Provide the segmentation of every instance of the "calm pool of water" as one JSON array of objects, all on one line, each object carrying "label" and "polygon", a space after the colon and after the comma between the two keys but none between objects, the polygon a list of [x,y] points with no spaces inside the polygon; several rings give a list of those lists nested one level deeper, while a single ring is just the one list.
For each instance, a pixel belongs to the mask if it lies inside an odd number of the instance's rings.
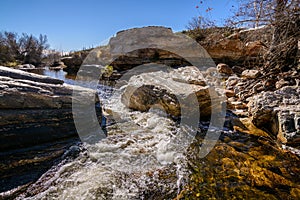
[{"label": "calm pool of water", "polygon": [[70,84],[75,84],[75,81],[76,75],[71,75],[61,69],[59,70],[50,70],[49,67],[44,67],[46,68],[39,68],[28,70],[28,72],[30,72],[42,75],[48,76],[50,77],[59,79],[64,81],[65,83]]}]

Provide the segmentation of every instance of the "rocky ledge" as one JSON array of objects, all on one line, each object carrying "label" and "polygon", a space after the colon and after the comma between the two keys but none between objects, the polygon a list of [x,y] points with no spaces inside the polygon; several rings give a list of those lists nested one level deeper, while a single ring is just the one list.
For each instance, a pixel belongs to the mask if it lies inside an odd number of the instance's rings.
[{"label": "rocky ledge", "polygon": [[[122,96],[122,101],[124,105],[131,109],[146,112],[154,107],[162,110],[168,115],[174,119],[180,119],[183,110],[187,108],[188,115],[192,115],[197,109],[191,102],[194,96],[198,102],[201,119],[210,119],[212,111],[217,105],[211,102],[218,96],[220,102],[226,102],[228,110],[237,116],[229,122],[236,131],[258,135],[269,136],[281,143],[299,150],[300,144],[300,87],[292,82],[274,91],[265,90],[253,92],[251,89],[246,96],[244,85],[254,80],[257,76],[258,70],[245,70],[239,74],[235,74],[231,68],[225,64],[220,64],[215,68],[209,68],[201,72],[197,67],[191,66],[184,67],[168,71],[160,71],[144,73],[132,76],[129,80]],[[214,96],[210,89],[213,86],[218,95]],[[217,83],[219,87],[214,86]]]},{"label": "rocky ledge", "polygon": [[65,84],[60,80],[35,74],[0,66],[0,123],[0,150],[2,151],[21,148],[28,147],[66,138],[75,137],[78,135],[77,134],[73,119],[72,110],[72,96],[73,90],[79,91],[76,93],[85,96],[93,92],[92,90],[75,86]]},{"label": "rocky ledge", "polygon": [[[73,118],[72,109],[72,100],[81,100],[81,97],[91,97],[95,93],[91,90],[77,86],[67,85],[61,80],[0,66],[0,166],[0,192],[7,191],[15,187],[17,192],[29,183],[36,180],[52,166],[61,159],[69,155],[68,152],[78,152],[78,148],[77,144],[79,139],[77,133]],[[72,96],[74,89],[77,93],[76,98]],[[99,104],[97,98],[94,104]],[[66,151],[69,147],[71,151]]]},{"label": "rocky ledge", "polygon": [[265,129],[274,135],[281,142],[290,146],[300,148],[300,88],[297,84],[296,86],[286,86],[278,90],[274,91],[269,91],[263,92],[252,97],[249,103],[249,113],[253,119],[253,123],[257,126]]},{"label": "rocky ledge", "polygon": [[[210,117],[212,106],[208,87],[219,81],[226,83],[226,87],[220,87],[217,93],[227,95],[227,114],[223,130],[216,145],[206,157],[201,158],[199,148],[203,143],[203,135],[197,134],[195,142],[186,153],[189,166],[192,172],[187,185],[186,185],[176,199],[197,199],[201,198],[231,199],[233,194],[239,199],[249,199],[253,198],[264,199],[299,199],[299,166],[299,143],[300,117],[299,113],[300,89],[298,85],[284,86],[274,91],[261,91],[248,97],[248,100],[239,97],[241,87],[244,83],[255,79],[258,75],[258,70],[245,70],[236,75],[229,65],[219,64],[216,69],[210,68],[201,72],[197,67],[191,66],[176,69],[169,71],[148,72],[133,76],[126,82],[127,86],[123,91],[122,102],[129,108],[145,112],[152,108],[159,108],[171,116],[182,117],[181,107],[187,105],[178,101],[179,97],[185,102],[189,102],[193,92],[197,98],[200,107],[189,107],[189,115],[199,109],[202,116]],[[202,120],[199,124],[206,124]],[[221,79],[217,78],[219,73]]]}]

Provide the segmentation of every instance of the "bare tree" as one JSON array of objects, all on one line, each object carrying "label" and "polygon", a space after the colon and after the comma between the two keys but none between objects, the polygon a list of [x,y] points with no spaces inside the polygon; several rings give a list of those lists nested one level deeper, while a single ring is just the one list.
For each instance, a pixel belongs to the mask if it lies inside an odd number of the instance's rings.
[{"label": "bare tree", "polygon": [[239,0],[239,6],[234,12],[234,16],[230,17],[228,21],[230,26],[241,27],[257,27],[263,25],[270,25],[273,29],[273,34],[271,43],[268,52],[265,56],[266,63],[264,68],[266,72],[278,71],[284,71],[288,70],[292,67],[297,65],[297,61],[296,56],[298,48],[298,44],[300,31],[299,17],[300,9],[299,10],[300,0]]},{"label": "bare tree", "polygon": [[268,71],[286,71],[293,67],[297,66],[297,60],[298,42],[300,39],[300,0],[276,0],[274,10],[274,20],[270,22],[274,28],[272,42],[270,46],[269,51],[266,56],[268,62],[266,63],[265,70]]}]

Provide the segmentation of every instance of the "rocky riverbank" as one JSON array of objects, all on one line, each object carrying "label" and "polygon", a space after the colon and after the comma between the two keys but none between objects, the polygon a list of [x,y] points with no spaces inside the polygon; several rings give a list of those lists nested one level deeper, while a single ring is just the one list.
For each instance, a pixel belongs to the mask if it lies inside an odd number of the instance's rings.
[{"label": "rocky riverbank", "polygon": [[[134,29],[121,32],[111,40],[108,46],[100,48],[87,57],[87,76],[110,81],[111,86],[116,83],[116,91],[105,108],[105,115],[111,125],[107,127],[108,137],[100,143],[89,146],[87,152],[77,145],[68,149],[72,158],[69,163],[61,162],[55,166],[37,181],[33,179],[31,183],[8,193],[2,193],[2,197],[58,198],[87,197],[96,197],[124,199],[128,198],[165,199],[195,199],[204,198],[227,199],[231,198],[244,199],[258,198],[271,199],[299,199],[300,189],[299,165],[300,161],[300,123],[299,94],[300,68],[293,68],[273,74],[266,74],[258,67],[236,66],[230,62],[206,67],[192,66],[178,55],[152,48],[134,51],[123,56],[119,55],[125,50],[117,45],[134,33],[142,34],[137,39],[146,38],[154,43],[153,36],[164,35],[168,36],[173,34],[171,30],[163,27],[148,27],[144,29]],[[28,163],[43,162],[63,155],[70,143],[66,144],[68,140],[74,138],[75,129],[71,112],[71,91],[76,88],[82,96],[89,94],[90,90],[65,85],[62,81],[6,68],[0,66],[0,88],[1,122],[1,143],[3,137],[3,150],[13,152],[5,155],[19,155],[22,160],[5,161],[1,168],[1,172],[6,173],[12,169],[16,171]],[[261,43],[256,43],[257,37],[252,38],[252,43],[245,44],[251,40],[243,34],[249,33],[245,31],[233,34],[224,40],[216,42],[216,48],[209,47],[216,59],[225,60],[223,56],[232,56],[233,63],[245,60],[246,56],[259,58],[263,49]],[[212,110],[225,108],[224,126],[211,128],[221,134],[212,151],[204,158],[200,156],[201,146],[211,123],[219,119],[212,117]],[[179,126],[181,117],[189,119],[197,114],[196,109],[200,114],[195,139],[186,149],[184,138],[176,138],[187,132]],[[14,153],[18,147],[32,147],[40,143],[44,145],[44,154],[25,160],[20,154]],[[162,63],[171,67],[166,70],[149,70],[127,73],[137,65],[144,65],[145,69],[161,67]],[[109,68],[103,63],[96,62],[103,59],[114,66],[108,75],[98,77],[96,72]],[[138,40],[134,37],[126,43],[126,48],[133,50]],[[60,140],[62,144],[51,150],[46,149],[56,145]],[[191,106],[195,99],[198,106]],[[6,181],[11,177],[3,176]],[[246,46],[250,48],[240,52]],[[18,139],[26,134],[26,138]]]},{"label": "rocky riverbank", "polygon": [[[252,94],[245,99],[240,96],[246,92],[241,90],[241,86],[258,77],[258,71],[244,70],[240,75],[234,74],[233,70],[226,64],[219,64],[214,72],[222,74],[223,79],[227,87],[218,92],[226,94],[227,110],[227,115],[223,131],[216,145],[210,153],[204,158],[199,157],[199,147],[202,143],[205,130],[197,136],[197,141],[190,148],[187,154],[189,166],[192,173],[187,185],[177,197],[179,199],[215,198],[220,199],[227,199],[233,196],[239,199],[261,198],[274,199],[282,199],[286,198],[296,199],[300,198],[299,176],[300,150],[299,140],[300,136],[299,121],[299,107],[300,93],[297,79],[279,87],[280,80],[275,83],[278,87],[271,91],[264,91]],[[210,113],[206,111],[212,109],[208,91],[205,87],[205,83],[209,84],[209,75],[213,69],[201,72],[195,67],[190,66],[177,69],[170,73],[158,72],[142,74],[131,78],[123,95],[123,102],[130,108],[144,112],[154,107],[172,116],[180,116],[180,104],[175,97],[182,96],[189,97],[183,93],[188,92],[187,86],[182,85],[183,82],[192,86],[199,102],[200,113],[209,117]],[[164,83],[170,83],[173,87],[179,89],[168,91],[158,86],[158,79],[153,77],[163,78]],[[139,87],[139,81],[145,82],[145,86]],[[182,73],[179,80],[175,75],[181,72]],[[187,88],[183,90],[178,88]]]},{"label": "rocky riverbank", "polygon": [[[10,188],[4,181],[11,182],[12,185],[18,185],[18,181],[22,184],[26,183],[25,175],[29,177],[31,173],[36,173],[41,170],[51,166],[54,160],[63,154],[65,149],[67,148],[78,139],[76,128],[74,124],[72,110],[72,98],[73,90],[77,91],[77,98],[80,98],[79,94],[85,96],[94,92],[90,89],[64,84],[62,80],[57,79],[0,66],[0,151],[1,165],[0,169],[1,173],[1,189]],[[30,172],[30,169],[34,166],[40,166],[39,170]],[[21,173],[25,171],[22,179],[15,178]],[[99,99],[95,102],[99,105]],[[101,120],[101,115],[98,119]],[[12,182],[9,180],[16,180]],[[27,156],[25,152],[28,152]]]}]

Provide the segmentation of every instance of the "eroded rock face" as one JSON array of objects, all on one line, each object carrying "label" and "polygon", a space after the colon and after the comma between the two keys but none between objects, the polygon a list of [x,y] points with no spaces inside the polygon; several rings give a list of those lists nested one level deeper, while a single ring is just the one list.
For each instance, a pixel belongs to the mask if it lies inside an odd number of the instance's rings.
[{"label": "eroded rock face", "polygon": [[[123,73],[137,66],[149,63],[154,63],[166,65],[172,67],[181,67],[189,65],[197,65],[190,61],[199,61],[199,57],[203,58],[200,63],[209,67],[212,65],[212,61],[209,55],[197,42],[183,34],[174,33],[170,28],[154,26],[150,26],[151,27],[135,28],[118,32],[115,37],[112,37],[107,46],[98,47],[89,52],[85,60],[81,60],[82,65],[100,65],[104,66],[108,65],[113,66],[114,70],[117,70],[117,73]],[[76,66],[69,69],[77,72],[81,66],[77,64],[68,63],[68,60],[74,60],[73,55],[72,58],[64,58],[63,61],[67,66],[71,65]],[[65,71],[69,70],[67,67]]]},{"label": "eroded rock face", "polygon": [[5,67],[0,67],[0,133],[1,131],[0,138],[1,143],[0,148],[2,150],[12,149],[38,145],[43,143],[70,137],[76,136],[77,134],[73,119],[72,110],[72,98],[73,90],[78,91],[78,100],[80,100],[80,95],[85,96],[93,94],[92,90],[65,84],[60,80],[47,77]]},{"label": "eroded rock face", "polygon": [[213,33],[207,36],[205,40],[199,42],[207,51],[214,60],[216,62],[224,62],[231,65],[248,63],[255,63],[255,65],[261,65],[263,56],[267,49],[266,46],[270,43],[272,35],[272,26],[266,26],[256,29],[234,30],[235,33],[225,36],[230,33],[225,32],[223,33]]},{"label": "eroded rock face", "polygon": [[265,128],[276,136],[281,142],[286,143],[292,146],[299,147],[300,141],[300,125],[299,121],[300,113],[300,87],[296,86],[286,86],[282,88],[273,92],[269,91],[267,92],[263,92],[253,97],[249,104],[249,112],[253,118],[253,122],[256,126]]}]

